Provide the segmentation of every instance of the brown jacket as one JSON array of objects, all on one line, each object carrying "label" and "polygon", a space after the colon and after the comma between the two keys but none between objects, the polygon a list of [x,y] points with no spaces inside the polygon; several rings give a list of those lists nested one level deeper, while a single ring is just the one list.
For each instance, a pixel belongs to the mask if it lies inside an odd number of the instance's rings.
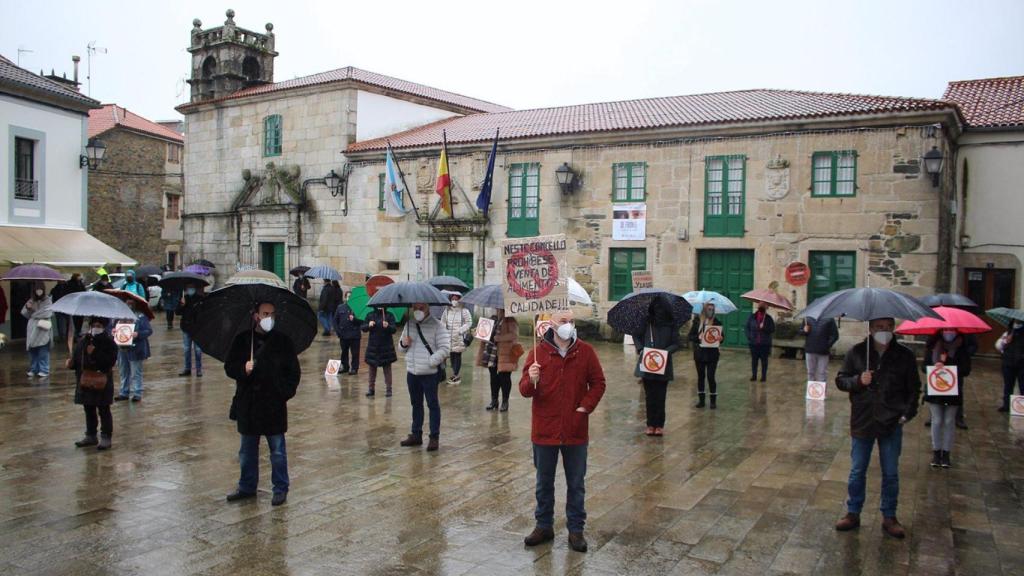
[{"label": "brown jacket", "polygon": [[[497,366],[498,372],[514,372],[518,367],[518,359],[526,352],[518,340],[518,322],[512,317],[505,317],[501,323],[497,325],[491,339],[497,345]],[[484,344],[477,348],[475,365],[485,367],[483,360]]]}]

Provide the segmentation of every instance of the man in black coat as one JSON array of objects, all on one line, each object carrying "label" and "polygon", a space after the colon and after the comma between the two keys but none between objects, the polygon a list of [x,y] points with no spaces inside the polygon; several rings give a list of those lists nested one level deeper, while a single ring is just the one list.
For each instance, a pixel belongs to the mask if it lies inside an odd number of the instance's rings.
[{"label": "man in black coat", "polygon": [[301,377],[301,369],[291,340],[279,332],[274,332],[275,308],[272,303],[260,303],[253,315],[254,328],[243,332],[236,337],[225,361],[225,373],[236,382],[236,392],[231,404],[230,418],[236,421],[241,440],[239,455],[241,472],[237,490],[226,497],[229,502],[255,497],[258,483],[259,437],[267,436],[272,470],[273,495],[272,506],[285,503],[289,486],[285,437],[287,429],[287,401],[294,396]]},{"label": "man in black coat", "polygon": [[836,378],[837,388],[849,394],[851,406],[850,427],[852,439],[851,459],[852,463],[848,486],[847,514],[835,525],[838,531],[848,531],[859,527],[861,511],[865,500],[866,474],[874,444],[879,445],[879,460],[882,473],[881,511],[883,516],[882,528],[890,536],[903,539],[906,532],[895,517],[899,491],[898,465],[902,444],[902,426],[916,415],[921,391],[921,384],[915,356],[911,350],[894,341],[895,319],[883,318],[869,321],[870,340],[870,354],[866,360],[867,342],[859,343],[846,354],[843,365]]},{"label": "man in black coat", "polygon": [[[360,353],[362,320],[357,317],[349,305],[346,298],[345,302],[337,306],[334,312],[333,325],[340,342],[341,352],[341,371],[353,375],[357,374],[360,360]],[[345,295],[350,297],[351,293]]]}]

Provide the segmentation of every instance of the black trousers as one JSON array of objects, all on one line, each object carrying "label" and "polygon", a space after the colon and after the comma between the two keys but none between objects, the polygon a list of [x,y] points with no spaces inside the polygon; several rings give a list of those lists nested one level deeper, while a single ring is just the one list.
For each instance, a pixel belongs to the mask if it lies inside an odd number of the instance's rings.
[{"label": "black trousers", "polygon": [[357,371],[359,366],[360,344],[361,338],[340,338],[342,372]]},{"label": "black trousers", "polygon": [[460,374],[462,363],[462,352],[451,352],[449,358],[450,358],[453,376]]},{"label": "black trousers", "polygon": [[175,310],[171,309],[167,309],[165,312],[166,320],[168,328],[173,327],[173,322],[175,314]]},{"label": "black trousers", "polygon": [[705,393],[705,380],[709,384],[711,395],[717,395],[717,388],[716,375],[718,360],[711,361],[695,361],[698,378],[698,391],[701,395]]},{"label": "black trousers", "polygon": [[86,436],[96,436],[98,423],[101,427],[100,429],[104,437],[112,437],[112,418],[111,409],[109,405],[98,406],[94,405],[83,405],[86,417]]},{"label": "black trousers", "polygon": [[511,392],[511,372],[498,372],[496,367],[489,367],[490,379],[490,388],[492,401],[497,401],[499,392],[501,392],[503,401],[507,402]]},{"label": "black trousers", "polygon": [[665,423],[665,410],[667,391],[667,381],[663,381],[648,379],[643,379],[645,393],[647,420],[647,426],[652,427],[663,428]]},{"label": "black trousers", "polygon": [[761,366],[761,378],[765,380],[767,371],[769,358],[772,347],[764,344],[750,344],[751,360],[751,365],[752,377],[757,377],[758,364],[760,360]]}]

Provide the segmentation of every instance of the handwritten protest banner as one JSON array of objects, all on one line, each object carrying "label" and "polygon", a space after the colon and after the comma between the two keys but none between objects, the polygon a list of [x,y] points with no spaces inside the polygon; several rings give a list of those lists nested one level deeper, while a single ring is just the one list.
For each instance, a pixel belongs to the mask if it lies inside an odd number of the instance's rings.
[{"label": "handwritten protest banner", "polygon": [[565,265],[568,247],[564,234],[505,240],[502,244],[503,281],[505,310],[507,315],[518,315],[548,313],[569,308]]},{"label": "handwritten protest banner", "polygon": [[635,270],[631,272],[632,278],[632,282],[633,290],[635,291],[646,288],[653,288],[653,273],[649,270]]}]

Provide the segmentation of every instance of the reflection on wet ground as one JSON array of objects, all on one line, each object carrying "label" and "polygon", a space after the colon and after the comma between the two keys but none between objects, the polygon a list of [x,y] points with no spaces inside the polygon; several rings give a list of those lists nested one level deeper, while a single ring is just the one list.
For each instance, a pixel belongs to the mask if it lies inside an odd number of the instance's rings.
[{"label": "reflection on wet ground", "polygon": [[[330,385],[322,375],[327,358],[337,358],[337,340],[320,337],[302,357],[305,376],[290,409],[287,439],[292,486],[286,506],[271,508],[266,447],[261,447],[261,492],[258,500],[228,505],[223,498],[237,482],[238,434],[226,415],[233,389],[218,362],[206,357],[203,378],[182,378],[180,332],[157,325],[143,403],[114,405],[114,449],[105,453],[72,446],[85,427],[81,408],[72,404],[73,375],[57,368],[49,380],[26,379],[26,354],[8,348],[0,358],[0,574],[489,574],[1024,574],[1024,425],[996,412],[1001,385],[996,361],[981,361],[968,385],[968,432],[958,431],[951,471],[929,469],[930,443],[920,418],[908,425],[904,439],[899,516],[910,533],[905,542],[885,538],[879,529],[877,459],[870,473],[864,524],[858,533],[838,534],[831,527],[843,511],[849,461],[847,400],[832,387],[823,407],[805,403],[803,362],[773,359],[767,384],[747,382],[748,356],[742,351],[725,353],[719,374],[721,397],[717,412],[694,409],[692,364],[686,351],[677,357],[677,379],[669,391],[666,437],[645,438],[642,391],[631,374],[633,357],[611,343],[598,346],[609,380],[608,392],[592,419],[587,495],[589,554],[569,552],[564,535],[564,484],[559,481],[555,543],[525,550],[521,539],[533,526],[534,481],[529,439],[529,403],[514,394],[510,413],[484,412],[489,396],[484,369],[473,369],[459,386],[443,386],[441,451],[433,454],[397,446],[411,421],[402,370],[396,370],[396,396],[365,399],[366,370]],[[61,365],[67,353],[54,351],[53,365]]]}]

